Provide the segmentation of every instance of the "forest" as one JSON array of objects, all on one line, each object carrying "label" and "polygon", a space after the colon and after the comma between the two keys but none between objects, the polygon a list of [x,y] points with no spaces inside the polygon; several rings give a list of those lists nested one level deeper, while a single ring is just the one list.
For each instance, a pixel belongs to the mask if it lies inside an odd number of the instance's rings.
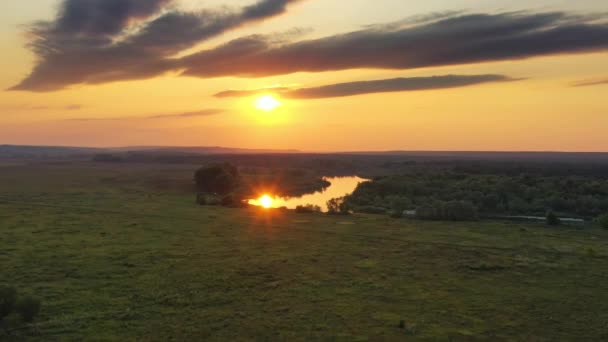
[{"label": "forest", "polygon": [[382,209],[393,210],[413,210],[435,206],[439,203],[457,202],[470,204],[482,215],[545,215],[548,210],[564,216],[590,219],[608,211],[608,182],[602,166],[573,164],[543,165],[534,163],[504,162],[455,161],[453,162],[435,162],[416,164],[396,175],[374,177],[373,181],[361,184],[346,200],[353,209],[362,212],[377,212]]}]

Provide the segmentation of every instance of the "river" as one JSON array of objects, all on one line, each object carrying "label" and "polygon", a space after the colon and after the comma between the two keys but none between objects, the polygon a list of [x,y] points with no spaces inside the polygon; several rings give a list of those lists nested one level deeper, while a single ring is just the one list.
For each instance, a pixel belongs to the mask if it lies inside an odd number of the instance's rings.
[{"label": "river", "polygon": [[287,207],[289,209],[294,209],[298,206],[312,204],[320,207],[323,212],[327,212],[327,203],[330,199],[342,197],[351,194],[357,187],[361,183],[369,180],[354,176],[350,176],[348,177],[324,177],[325,180],[331,183],[330,186],[321,191],[297,197],[278,197],[268,194],[262,198],[249,200],[249,204],[259,206],[275,208]]}]

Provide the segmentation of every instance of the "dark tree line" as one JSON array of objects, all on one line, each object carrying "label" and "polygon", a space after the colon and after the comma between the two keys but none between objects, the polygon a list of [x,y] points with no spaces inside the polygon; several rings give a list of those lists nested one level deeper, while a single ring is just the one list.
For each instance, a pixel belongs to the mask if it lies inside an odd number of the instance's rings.
[{"label": "dark tree line", "polygon": [[384,208],[389,209],[395,207],[394,203],[400,203],[400,209],[423,209],[423,211],[441,211],[442,206],[451,207],[460,202],[464,210],[464,203],[468,203],[482,214],[530,215],[543,216],[550,210],[561,216],[595,217],[608,211],[608,181],[600,176],[590,175],[558,176],[547,176],[540,173],[511,175],[503,173],[499,174],[480,174],[478,169],[475,173],[456,172],[452,170],[438,170],[434,169],[427,172],[418,172],[401,175],[376,178],[374,181],[361,184],[353,194],[347,198],[348,203],[358,211],[370,209]]}]

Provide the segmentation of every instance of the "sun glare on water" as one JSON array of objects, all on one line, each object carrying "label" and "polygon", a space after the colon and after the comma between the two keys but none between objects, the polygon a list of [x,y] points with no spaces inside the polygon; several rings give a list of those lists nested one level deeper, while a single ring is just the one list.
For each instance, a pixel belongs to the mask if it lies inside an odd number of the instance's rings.
[{"label": "sun glare on water", "polygon": [[268,112],[272,111],[281,106],[280,102],[277,98],[272,95],[263,95],[256,99],[255,105],[257,109],[267,112]]},{"label": "sun glare on water", "polygon": [[268,195],[263,195],[259,200],[259,204],[264,208],[268,209],[272,207],[273,203],[273,199]]}]

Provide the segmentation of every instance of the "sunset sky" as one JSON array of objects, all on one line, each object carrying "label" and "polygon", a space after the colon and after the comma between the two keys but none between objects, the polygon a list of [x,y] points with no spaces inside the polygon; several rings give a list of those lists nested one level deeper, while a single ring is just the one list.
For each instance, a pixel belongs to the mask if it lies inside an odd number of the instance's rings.
[{"label": "sunset sky", "polygon": [[[381,150],[463,150],[608,151],[608,1],[604,0],[449,0],[404,1],[395,0],[2,0],[0,4],[0,48],[3,54],[0,69],[0,144],[95,146],[214,146],[322,151]],[[271,95],[281,104],[274,110],[259,108],[259,97]]]}]

